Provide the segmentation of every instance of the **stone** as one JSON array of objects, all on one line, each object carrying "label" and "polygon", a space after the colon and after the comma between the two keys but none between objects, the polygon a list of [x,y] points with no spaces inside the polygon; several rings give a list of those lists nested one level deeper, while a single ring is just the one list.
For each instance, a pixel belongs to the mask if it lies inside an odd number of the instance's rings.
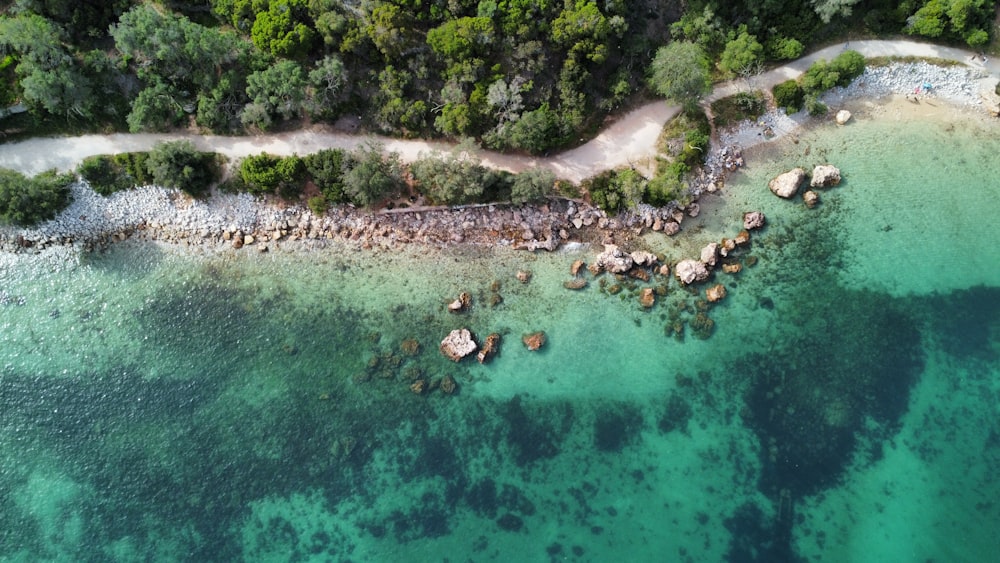
[{"label": "stone", "polygon": [[546,342],[546,336],[544,331],[536,331],[538,332],[529,333],[522,336],[522,341],[529,351],[538,351]]},{"label": "stone", "polygon": [[655,254],[645,251],[633,251],[630,255],[635,266],[654,266],[658,260]]},{"label": "stone", "polygon": [[705,264],[699,261],[687,259],[679,262],[674,269],[674,273],[680,282],[686,285],[697,282],[703,281],[709,277],[709,272]]},{"label": "stone", "polygon": [[758,229],[764,227],[766,224],[766,217],[761,211],[751,211],[749,212],[745,212],[743,218],[743,228],[748,231]]},{"label": "stone", "polygon": [[610,273],[617,274],[621,274],[626,272],[631,269],[633,265],[633,261],[632,257],[624,252],[617,246],[613,244],[604,244],[605,250],[597,256],[595,263],[599,265],[602,269]]},{"label": "stone", "polygon": [[637,279],[644,282],[649,282],[650,278],[650,272],[643,268],[635,267],[628,272],[628,276],[634,279]]},{"label": "stone", "polygon": [[676,234],[680,231],[680,223],[673,221],[666,221],[663,226],[663,233],[668,236],[672,236]]},{"label": "stone", "polygon": [[422,395],[426,389],[427,384],[425,380],[419,379],[409,386],[411,392],[418,395]]},{"label": "stone", "polygon": [[724,273],[730,274],[734,274],[739,273],[742,269],[742,265],[738,263],[726,263],[728,264],[723,264],[722,269]]},{"label": "stone", "polygon": [[819,165],[814,168],[810,182],[810,187],[817,188],[824,188],[838,185],[841,181],[841,173],[839,169],[831,165]]},{"label": "stone", "polygon": [[563,287],[570,290],[580,290],[586,287],[588,283],[586,279],[580,278],[574,278],[574,279],[563,282]]},{"label": "stone", "polygon": [[441,380],[439,387],[444,394],[449,395],[454,393],[457,389],[457,385],[454,379],[451,375],[445,375]]},{"label": "stone", "polygon": [[573,276],[577,276],[581,270],[585,267],[586,263],[582,260],[577,260],[572,263],[570,270],[570,274]]},{"label": "stone", "polygon": [[521,283],[526,284],[531,280],[532,276],[532,272],[525,270],[519,270],[516,275],[517,278]]},{"label": "stone", "polygon": [[711,268],[715,266],[717,262],[719,254],[719,243],[712,242],[705,246],[701,251],[700,256],[700,260],[706,267]]},{"label": "stone", "polygon": [[749,231],[745,229],[739,232],[734,239],[733,239],[737,246],[742,246],[750,242],[751,237]]},{"label": "stone", "polygon": [[587,270],[594,276],[600,275],[603,271],[602,267],[596,263],[592,263],[587,266]]},{"label": "stone", "polygon": [[697,217],[700,213],[700,205],[696,203],[690,203],[687,208],[687,212],[688,216],[693,218]]},{"label": "stone", "polygon": [[577,229],[581,229],[584,225],[583,224],[583,220],[579,218],[575,218],[572,222],[573,226]]},{"label": "stone", "polygon": [[659,275],[664,277],[669,276],[670,272],[670,268],[668,264],[664,264],[659,267],[658,272]]},{"label": "stone", "polygon": [[658,216],[654,218],[651,227],[653,231],[659,232],[663,230],[664,224],[661,218]]},{"label": "stone", "polygon": [[243,239],[239,237],[232,239],[232,245],[234,249],[241,249],[244,245]]},{"label": "stone", "polygon": [[467,292],[462,292],[459,297],[448,305],[449,312],[458,313],[467,310],[471,305],[471,295]]},{"label": "stone", "polygon": [[477,355],[477,360],[483,365],[499,352],[499,346],[501,338],[500,334],[496,333],[490,333],[487,337]]},{"label": "stone", "polygon": [[256,238],[252,235],[246,235],[243,237],[243,241],[244,245],[250,245],[254,244]]},{"label": "stone", "polygon": [[710,303],[714,303],[719,301],[726,297],[726,291],[725,287],[721,283],[706,289],[706,298]]},{"label": "stone", "polygon": [[655,293],[653,288],[643,288],[640,293],[639,297],[639,301],[641,306],[646,309],[651,308],[655,305]]},{"label": "stone", "polygon": [[440,344],[440,351],[448,358],[456,362],[476,351],[478,347],[471,334],[467,328],[452,330]]},{"label": "stone", "polygon": [[727,257],[736,247],[736,242],[732,239],[728,238],[724,238],[721,242],[719,248],[719,253],[721,257]]},{"label": "stone", "polygon": [[768,185],[769,189],[777,196],[787,199],[793,197],[806,177],[806,173],[804,169],[800,168],[796,168],[792,170],[781,174],[772,179]]},{"label": "stone", "polygon": [[815,191],[809,190],[803,193],[803,200],[806,206],[811,209],[817,205],[819,201],[819,195]]},{"label": "stone", "polygon": [[835,120],[838,125],[844,125],[851,119],[852,115],[850,111],[846,110],[839,110],[835,116]]}]

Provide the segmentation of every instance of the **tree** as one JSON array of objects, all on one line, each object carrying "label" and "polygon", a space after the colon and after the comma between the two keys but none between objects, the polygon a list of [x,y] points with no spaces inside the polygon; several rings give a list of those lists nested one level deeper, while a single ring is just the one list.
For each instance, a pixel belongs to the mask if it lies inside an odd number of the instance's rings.
[{"label": "tree", "polygon": [[257,13],[251,31],[251,37],[257,48],[277,56],[290,57],[304,57],[309,51],[316,37],[315,31],[308,25],[307,0],[270,0],[267,10]]},{"label": "tree", "polygon": [[287,120],[298,116],[303,108],[306,84],[303,71],[297,63],[289,60],[283,60],[268,68],[254,73],[247,77],[246,92],[252,103],[245,109],[241,118],[245,125],[254,125],[266,130],[270,123],[270,117],[278,115]]},{"label": "tree", "polygon": [[347,202],[347,198],[344,192],[343,177],[347,156],[343,150],[337,149],[322,149],[303,158],[306,170],[313,182],[321,190],[326,202],[335,204]]},{"label": "tree", "polygon": [[556,144],[560,138],[558,130],[558,118],[549,108],[548,104],[543,104],[542,106],[534,110],[523,113],[521,118],[511,124],[507,129],[506,138],[500,141],[513,148],[522,149],[534,153],[539,153]]},{"label": "tree", "polygon": [[353,203],[363,206],[368,207],[378,202],[388,195],[398,190],[402,184],[399,157],[397,153],[383,154],[383,148],[379,143],[371,142],[351,152],[344,179],[344,192]]},{"label": "tree", "polygon": [[276,193],[280,192],[283,196],[294,195],[301,191],[302,178],[305,168],[302,158],[294,155],[285,158],[263,153],[258,155],[246,157],[240,163],[239,171],[242,180],[250,192],[255,194]]},{"label": "tree", "polygon": [[524,171],[516,175],[513,180],[511,187],[511,201],[516,204],[526,203],[537,200],[544,196],[552,190],[556,180],[555,174],[550,170],[545,168],[535,167]]},{"label": "tree", "polygon": [[175,188],[197,197],[206,193],[216,178],[216,171],[214,165],[214,154],[198,152],[191,141],[160,142],[150,151],[146,164],[154,184],[164,187]]},{"label": "tree", "polygon": [[719,68],[729,75],[741,73],[758,65],[763,61],[764,47],[757,40],[756,36],[748,34],[744,26],[738,36],[728,42],[720,58]]},{"label": "tree", "polygon": [[469,59],[475,56],[482,56],[488,52],[493,42],[494,32],[492,20],[484,17],[464,17],[456,19],[448,20],[439,26],[428,31],[426,38],[427,44],[439,55],[448,61]]},{"label": "tree", "polygon": [[312,114],[321,116],[326,115],[335,115],[330,107],[337,104],[342,98],[348,82],[348,74],[344,64],[337,55],[328,55],[318,62],[316,68],[309,72],[309,84],[313,92],[310,110]]},{"label": "tree", "polygon": [[699,46],[690,42],[673,42],[658,49],[651,66],[650,86],[658,93],[678,103],[694,103],[703,95],[710,91],[709,62],[704,50]]},{"label": "tree", "polygon": [[30,108],[42,109],[51,114],[72,117],[93,117],[94,102],[91,81],[76,68],[69,60],[50,68],[41,67],[29,59],[18,65],[18,72],[21,76],[20,83],[23,99]]},{"label": "tree", "polygon": [[22,174],[11,169],[0,168],[0,223],[28,226],[53,218],[69,204],[72,198],[69,186],[73,181],[72,175],[60,174],[53,170],[42,173],[32,178],[27,178]]},{"label": "tree", "polygon": [[861,0],[810,0],[816,13],[824,23],[829,23],[834,16],[843,17],[851,16],[853,6],[859,3]]},{"label": "tree", "polygon": [[497,182],[497,175],[492,171],[482,166],[472,155],[473,147],[464,141],[448,154],[436,153],[422,157],[411,164],[410,169],[422,192],[435,203],[449,205],[479,201],[487,189]]}]

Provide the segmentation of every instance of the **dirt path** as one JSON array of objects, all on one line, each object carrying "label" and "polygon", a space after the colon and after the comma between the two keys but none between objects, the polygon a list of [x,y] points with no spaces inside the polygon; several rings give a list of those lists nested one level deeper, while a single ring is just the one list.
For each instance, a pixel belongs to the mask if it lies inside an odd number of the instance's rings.
[{"label": "dirt path", "polygon": [[[129,134],[89,135],[65,138],[39,138],[0,146],[0,166],[31,174],[49,169],[70,170],[87,156],[149,149],[161,141],[185,139],[192,141],[200,150],[217,152],[234,159],[264,152],[280,155],[307,154],[325,148],[352,149],[370,140],[376,140],[408,162],[434,150],[448,151],[452,145],[442,141],[408,140],[333,132],[323,128],[312,128],[288,133],[242,137],[230,137],[189,134]],[[656,141],[665,122],[678,112],[680,107],[660,101],[644,105],[624,115],[584,145],[549,157],[530,157],[482,151],[478,154],[486,166],[516,172],[536,166],[549,167],[560,177],[576,182],[607,169],[638,163],[656,155]],[[799,76],[817,59],[831,59],[846,49],[857,50],[867,58],[884,56],[937,58],[959,62],[981,69],[985,66],[979,59],[970,61],[971,51],[909,41],[854,41],[830,46],[755,77],[750,84],[754,88],[768,88],[782,81]],[[706,98],[709,102],[733,94],[748,87],[747,81],[720,83]],[[995,76],[1000,68],[997,62],[989,61],[985,69]]]}]

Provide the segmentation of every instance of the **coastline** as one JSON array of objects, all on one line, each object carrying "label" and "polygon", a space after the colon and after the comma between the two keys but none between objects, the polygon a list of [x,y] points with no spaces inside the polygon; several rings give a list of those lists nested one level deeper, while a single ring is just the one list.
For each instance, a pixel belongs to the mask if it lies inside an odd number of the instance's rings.
[{"label": "coastline", "polygon": [[[205,200],[194,200],[174,190],[149,185],[102,198],[80,181],[72,186],[74,202],[56,218],[32,228],[0,227],[0,252],[38,252],[50,246],[69,246],[87,251],[133,237],[187,246],[251,248],[264,252],[286,246],[310,249],[322,246],[325,241],[345,242],[364,249],[414,243],[440,247],[451,244],[497,245],[529,250],[556,250],[561,244],[613,242],[626,247],[649,231],[673,234],[682,229],[683,218],[698,216],[698,199],[706,192],[724,191],[725,176],[735,169],[733,155],[741,161],[745,150],[755,159],[763,156],[758,148],[785,137],[798,135],[805,128],[828,125],[830,118],[812,118],[801,112],[790,116],[772,109],[754,122],[743,122],[719,133],[713,142],[701,177],[692,181],[691,194],[694,202],[686,207],[655,208],[645,205],[612,216],[582,201],[551,198],[542,203],[524,205],[498,204],[375,212],[344,206],[329,210],[324,217],[315,216],[303,205],[280,205],[244,194],[216,194]],[[986,75],[980,70],[963,66],[940,66],[919,62],[869,68],[848,87],[832,89],[821,98],[832,110],[847,109],[856,114],[856,119],[878,114],[881,106],[907,96],[907,118],[919,119],[925,111],[965,111],[989,119],[977,90],[977,81]],[[913,84],[933,84],[915,100],[908,95]]]}]

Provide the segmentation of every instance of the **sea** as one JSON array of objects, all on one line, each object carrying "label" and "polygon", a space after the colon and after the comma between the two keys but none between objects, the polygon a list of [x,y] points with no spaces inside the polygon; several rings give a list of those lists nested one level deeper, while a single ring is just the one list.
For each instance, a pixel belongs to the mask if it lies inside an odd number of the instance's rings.
[{"label": "sea", "polygon": [[[739,233],[744,211],[764,211],[769,224],[727,257],[706,284],[687,287],[654,271],[648,280],[583,273],[584,289],[564,288],[574,261],[592,262],[601,249],[574,243],[552,253],[464,245],[364,250],[334,243],[312,251],[284,243],[267,253],[128,240],[89,254],[61,249],[0,256],[0,561],[439,561],[698,561],[971,562],[995,560],[1000,513],[1000,251],[995,238],[1000,208],[1000,124],[928,99],[921,101],[851,101],[854,118],[844,127],[823,120],[746,151],[746,165],[671,238],[652,231],[637,241],[669,263],[699,256],[701,247]],[[773,196],[766,182],[787,169],[828,163],[842,169],[841,185],[820,190],[816,208]],[[482,365],[473,356],[454,363],[438,350],[444,336],[464,327],[482,343],[490,333],[500,335],[499,353]],[[468,311],[452,313],[447,306],[464,291],[472,297]],[[542,330],[543,347],[528,351],[521,337]],[[726,298],[709,304],[704,290],[720,283]],[[640,306],[642,289],[653,288],[655,306]]]}]

